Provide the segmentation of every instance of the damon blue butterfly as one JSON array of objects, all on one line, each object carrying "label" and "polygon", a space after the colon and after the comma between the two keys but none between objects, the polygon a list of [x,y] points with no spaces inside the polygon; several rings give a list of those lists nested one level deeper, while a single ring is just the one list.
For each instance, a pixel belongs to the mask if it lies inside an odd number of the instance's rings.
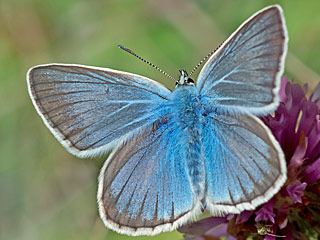
[{"label": "damon blue butterfly", "polygon": [[130,235],[152,235],[165,231],[171,231],[182,225],[195,219],[206,207],[214,216],[250,210],[267,201],[277,192],[286,180],[286,166],[282,150],[270,131],[255,115],[263,115],[274,111],[279,103],[278,94],[281,76],[283,72],[288,39],[285,22],[281,8],[276,5],[261,10],[239,27],[208,60],[199,75],[196,86],[186,72],[182,71],[176,88],[172,92],[158,83],[145,77],[115,70],[77,65],[59,64],[40,65],[30,69],[27,75],[29,92],[34,105],[44,122],[54,135],[70,153],[80,157],[97,156],[115,147],[102,168],[99,179],[98,200],[100,215],[106,226],[118,232]]}]

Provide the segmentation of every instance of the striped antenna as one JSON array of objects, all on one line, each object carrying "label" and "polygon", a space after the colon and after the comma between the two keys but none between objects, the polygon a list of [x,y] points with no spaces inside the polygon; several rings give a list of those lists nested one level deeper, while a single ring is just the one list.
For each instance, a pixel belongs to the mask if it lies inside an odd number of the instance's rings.
[{"label": "striped antenna", "polygon": [[175,81],[176,83],[177,81],[175,79],[165,72],[150,62],[146,60],[139,56],[131,50],[121,45],[118,45],[118,47],[127,52],[136,57],[142,61],[146,63],[156,69],[163,74],[169,78]]},{"label": "striped antenna", "polygon": [[190,72],[189,76],[190,78],[192,74],[196,71],[199,66],[211,56],[215,53],[218,48],[219,50],[219,48],[222,44],[220,46],[211,52],[205,57],[195,66],[191,72]]}]

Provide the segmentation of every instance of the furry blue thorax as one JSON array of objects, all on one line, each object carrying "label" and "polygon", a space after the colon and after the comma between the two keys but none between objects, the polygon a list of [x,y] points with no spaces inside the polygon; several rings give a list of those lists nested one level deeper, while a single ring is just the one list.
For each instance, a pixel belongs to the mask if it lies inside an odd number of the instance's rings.
[{"label": "furry blue thorax", "polygon": [[192,183],[192,187],[193,191],[199,199],[203,198],[205,187],[204,189],[205,178],[202,138],[202,130],[206,115],[205,110],[202,103],[201,104],[199,93],[196,87],[193,85],[178,85],[170,96],[170,100],[172,108],[172,112],[169,114],[172,119],[172,130],[175,134],[174,138],[176,139],[177,144],[177,148],[179,148],[180,154],[185,156],[181,159],[186,159],[185,165],[190,179]]}]

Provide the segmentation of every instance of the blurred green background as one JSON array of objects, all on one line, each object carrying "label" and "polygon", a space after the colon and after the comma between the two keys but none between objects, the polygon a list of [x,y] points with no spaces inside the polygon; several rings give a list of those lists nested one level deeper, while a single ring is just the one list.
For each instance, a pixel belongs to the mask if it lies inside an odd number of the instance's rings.
[{"label": "blurred green background", "polygon": [[[30,67],[38,64],[54,62],[84,64],[112,68],[148,76],[174,89],[174,82],[150,67],[117,48],[117,44],[122,44],[132,49],[170,74],[177,78],[179,69],[184,68],[189,71],[209,52],[215,48],[245,20],[258,10],[270,4],[279,3],[283,7],[287,22],[290,40],[285,74],[295,81],[313,86],[320,81],[320,0],[303,1],[299,0],[268,1],[256,0],[228,0],[218,1],[200,0],[196,1],[172,0],[151,1],[143,0],[129,1],[111,0],[69,0],[0,0],[0,239],[109,239],[116,240],[133,238],[116,234],[104,227],[98,215],[96,200],[97,176],[105,158],[91,159],[78,159],[69,154],[57,141],[44,125],[32,105],[27,92],[25,77],[26,72]],[[157,235],[154,239],[181,239],[182,235],[176,232]],[[147,237],[135,237],[136,240],[151,239]]]}]

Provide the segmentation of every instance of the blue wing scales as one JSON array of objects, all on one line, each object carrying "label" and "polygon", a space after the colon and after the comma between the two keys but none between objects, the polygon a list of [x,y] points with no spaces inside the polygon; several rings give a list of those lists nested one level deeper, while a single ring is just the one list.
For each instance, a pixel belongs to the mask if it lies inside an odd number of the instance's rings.
[{"label": "blue wing scales", "polygon": [[119,140],[128,134],[141,127],[157,120],[165,113],[167,98],[170,93],[170,91],[161,85],[145,77],[113,70],[76,65],[57,64],[35,66],[28,73],[28,77],[29,93],[38,112],[48,127],[62,144],[66,147],[68,151],[80,157],[94,155],[98,154],[109,149]]},{"label": "blue wing scales", "polygon": [[257,206],[269,200],[280,188],[286,180],[286,164],[284,156],[278,143],[273,136],[270,130],[255,116],[234,116],[227,114],[211,114],[203,133],[203,137],[206,166],[207,181],[207,190],[206,201],[208,209],[215,215],[229,213],[238,213],[244,210],[252,210]]},{"label": "blue wing scales", "polygon": [[281,8],[276,5],[261,10],[250,18],[236,30],[214,54],[207,62],[200,73],[197,82],[197,86],[202,96],[206,97],[212,104],[224,111],[240,113],[265,114],[271,112],[276,109],[279,103],[278,91],[279,91],[280,80],[284,67],[284,61],[286,54],[288,37],[285,22]]},{"label": "blue wing scales", "polygon": [[168,124],[164,123],[158,123],[117,147],[117,148],[107,160],[100,174],[98,196],[100,215],[106,226],[121,233],[132,235],[153,235],[163,231],[168,231],[176,229],[177,227],[201,213],[200,204],[192,190],[191,184],[187,175],[186,160],[180,156],[183,155],[174,143],[174,137],[172,131],[168,131]]}]

